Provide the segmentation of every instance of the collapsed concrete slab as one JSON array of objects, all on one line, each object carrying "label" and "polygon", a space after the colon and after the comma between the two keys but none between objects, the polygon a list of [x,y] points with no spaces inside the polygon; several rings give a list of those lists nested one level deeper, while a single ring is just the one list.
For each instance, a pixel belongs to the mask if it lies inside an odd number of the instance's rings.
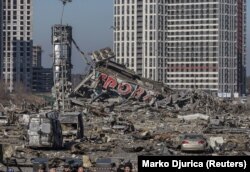
[{"label": "collapsed concrete slab", "polygon": [[187,121],[191,120],[195,120],[200,119],[208,121],[210,117],[208,115],[200,114],[192,114],[190,115],[183,115],[185,116],[178,115],[178,119],[185,120],[189,120]]}]

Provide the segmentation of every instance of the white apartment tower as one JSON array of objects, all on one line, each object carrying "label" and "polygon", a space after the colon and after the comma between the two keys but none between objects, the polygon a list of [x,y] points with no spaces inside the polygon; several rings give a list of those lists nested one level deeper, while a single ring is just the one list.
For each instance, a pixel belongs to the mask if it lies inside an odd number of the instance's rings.
[{"label": "white apartment tower", "polygon": [[221,97],[228,97],[241,95],[245,93],[246,63],[246,42],[245,38],[246,28],[246,0],[168,0],[167,22],[168,28],[167,30],[168,34],[167,43],[168,52],[167,83],[171,88],[180,90],[197,88],[200,89],[213,91]]},{"label": "white apartment tower", "polygon": [[246,0],[114,0],[114,51],[116,52],[117,62],[123,63],[143,76],[158,81],[164,81],[170,88],[175,89],[182,90],[198,88],[204,90],[208,90],[217,94],[221,97],[228,97],[241,95],[245,93],[246,87]]},{"label": "white apartment tower", "polygon": [[167,16],[166,12],[166,0],[114,0],[114,50],[116,54],[116,58],[117,62],[121,63],[132,69],[142,76],[148,78],[158,81],[166,81],[165,75],[166,69],[166,36],[167,30],[165,21]]},{"label": "white apartment tower", "polygon": [[2,8],[1,13],[3,21],[1,22],[3,26],[3,54],[1,58],[1,64],[2,72],[1,70],[2,77],[5,81],[11,93],[14,89],[16,84],[23,84],[27,88],[31,88],[32,78],[32,17],[32,0],[1,0],[2,4]]},{"label": "white apartment tower", "polygon": [[[3,35],[3,29],[2,31],[3,27],[3,24],[2,26],[3,20],[2,22],[3,17],[2,19],[2,13],[0,12],[0,81],[1,79],[2,75],[1,77],[2,71],[2,64],[1,66],[2,62],[3,52],[3,47],[2,42],[3,44],[2,40],[3,41],[2,37]],[[3,10],[2,5],[2,1],[0,1],[0,10],[1,12]]]}]

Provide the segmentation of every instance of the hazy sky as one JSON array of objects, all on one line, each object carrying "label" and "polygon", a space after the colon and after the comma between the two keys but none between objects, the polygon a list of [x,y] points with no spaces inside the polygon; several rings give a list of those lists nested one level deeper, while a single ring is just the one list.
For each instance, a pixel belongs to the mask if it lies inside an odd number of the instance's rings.
[{"label": "hazy sky", "polygon": [[[112,6],[113,0],[73,0],[73,2],[66,5],[65,10],[63,23],[71,25],[73,28],[73,36],[75,40],[81,49],[85,52],[91,52],[91,51],[107,47],[107,46],[112,47],[112,31],[110,28],[113,24],[113,8]],[[58,0],[33,0],[34,4],[33,11],[34,15],[33,22],[34,20],[33,31],[34,44],[42,45],[44,51],[43,54],[43,65],[46,67],[50,67],[52,64],[52,58],[48,57],[52,53],[51,36],[51,27],[52,25],[60,23],[60,19],[62,8],[62,3]],[[72,61],[74,66],[73,73],[82,73],[83,71],[84,62],[82,59],[80,54],[74,50],[72,57]]]},{"label": "hazy sky", "polygon": [[[64,24],[68,24],[73,26],[73,36],[75,40],[79,45],[84,52],[88,52],[109,46],[112,47],[112,31],[110,28],[113,24],[113,0],[73,0],[73,2],[67,5],[65,9],[64,18]],[[42,46],[44,51],[43,54],[43,65],[46,67],[50,67],[52,64],[52,60],[48,55],[52,53],[51,36],[51,27],[53,24],[60,23],[60,18],[62,9],[62,5],[60,0],[34,0],[34,9],[33,7],[34,16],[33,21],[34,19],[33,31],[34,43]],[[248,75],[250,75],[250,18],[250,4],[249,0],[247,0],[247,34],[247,52],[247,57]],[[74,49],[72,59],[74,67],[73,72],[76,73],[82,73],[84,68],[84,62],[79,54]]]}]

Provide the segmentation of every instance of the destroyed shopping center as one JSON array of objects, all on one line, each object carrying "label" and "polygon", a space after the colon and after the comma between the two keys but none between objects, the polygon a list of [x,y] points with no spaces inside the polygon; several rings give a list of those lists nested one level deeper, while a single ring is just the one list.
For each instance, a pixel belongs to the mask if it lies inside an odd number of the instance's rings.
[{"label": "destroyed shopping center", "polygon": [[[9,163],[13,166],[27,167],[34,165],[34,159],[44,158],[48,164],[53,162],[59,165],[68,159],[80,159],[83,166],[90,169],[97,168],[101,159],[110,159],[107,166],[112,169],[111,163],[121,163],[129,160],[136,165],[137,155],[250,155],[250,112],[246,104],[236,100],[223,100],[201,90],[191,90],[181,91],[171,90],[164,84],[140,77],[134,72],[128,69],[123,65],[114,62],[114,54],[107,48],[93,53],[93,61],[88,64],[92,66],[81,82],[75,88],[67,81],[61,86],[59,81],[56,89],[59,93],[55,105],[58,109],[52,111],[48,108],[40,108],[38,113],[29,109],[21,109],[3,106],[4,111],[0,115],[0,140],[2,153],[0,159],[2,163],[0,168]],[[181,146],[183,139],[188,134],[199,134],[205,138],[207,143],[201,152],[188,152],[182,151]]]}]

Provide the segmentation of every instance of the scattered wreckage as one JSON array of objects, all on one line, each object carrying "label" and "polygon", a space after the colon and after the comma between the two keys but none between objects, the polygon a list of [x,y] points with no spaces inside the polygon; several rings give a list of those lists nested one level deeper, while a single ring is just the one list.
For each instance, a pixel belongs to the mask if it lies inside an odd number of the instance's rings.
[{"label": "scattered wreckage", "polygon": [[[114,56],[110,49],[104,49],[99,52],[94,52],[92,67],[89,72],[85,77],[67,96],[68,111],[63,112],[53,111],[45,111],[40,109],[41,113],[10,113],[6,111],[4,115],[0,113],[0,130],[1,136],[18,141],[18,143],[10,142],[17,146],[16,151],[12,151],[12,157],[21,157],[24,153],[30,157],[44,157],[48,159],[55,159],[59,157],[68,157],[77,158],[83,160],[83,156],[87,156],[94,161],[101,157],[110,157],[113,162],[117,162],[121,159],[132,160],[136,160],[138,155],[185,155],[189,153],[181,151],[182,136],[186,134],[198,134],[204,136],[207,143],[206,148],[201,153],[211,155],[250,155],[250,123],[249,110],[247,106],[239,101],[237,102],[222,100],[201,90],[197,90],[175,91],[170,89],[162,83],[143,78],[138,75],[124,66],[113,61]],[[63,147],[64,151],[40,149],[45,146],[60,149]],[[6,144],[1,138],[0,143]],[[37,149],[29,149],[34,146]]]}]

